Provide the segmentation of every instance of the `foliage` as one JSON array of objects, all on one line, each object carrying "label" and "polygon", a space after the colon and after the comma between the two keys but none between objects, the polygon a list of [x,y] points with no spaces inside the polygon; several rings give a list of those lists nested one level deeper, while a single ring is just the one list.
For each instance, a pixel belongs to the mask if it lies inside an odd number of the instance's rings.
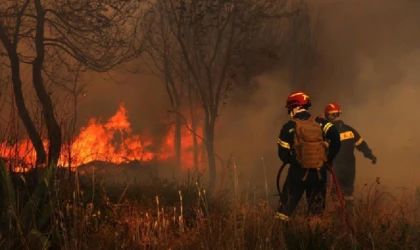
[{"label": "foliage", "polygon": [[52,210],[54,206],[49,194],[54,168],[53,164],[47,168],[41,182],[29,197],[29,199],[22,205],[19,204],[11,177],[4,164],[0,161],[0,172],[2,184],[1,187],[1,199],[0,203],[2,208],[0,227],[2,236],[8,236],[3,239],[2,246],[7,249],[17,249],[19,246],[27,249],[31,246],[41,249],[50,247],[48,229],[50,222]]}]

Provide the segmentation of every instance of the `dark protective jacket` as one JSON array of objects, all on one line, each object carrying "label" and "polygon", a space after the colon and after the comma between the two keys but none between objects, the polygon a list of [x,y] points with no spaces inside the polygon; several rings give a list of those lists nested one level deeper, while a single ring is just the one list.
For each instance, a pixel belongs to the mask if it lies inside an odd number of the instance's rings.
[{"label": "dark protective jacket", "polygon": [[337,155],[334,161],[334,165],[338,166],[342,165],[351,166],[356,166],[356,161],[354,152],[354,148],[355,148],[362,152],[366,158],[373,160],[374,156],[366,141],[364,141],[358,132],[352,127],[344,123],[341,119],[336,121],[332,122],[339,132],[340,133],[341,147],[340,151]]},{"label": "dark protective jacket", "polygon": [[[290,120],[284,124],[280,132],[278,143],[278,155],[280,159],[283,163],[287,163],[293,166],[301,167],[297,161],[294,150],[293,146],[294,142],[295,128],[296,123],[292,120]],[[341,145],[339,132],[338,131],[333,124],[324,119],[318,117],[314,120],[320,123],[320,130],[322,128],[325,139],[329,141],[328,160],[331,164],[340,150]],[[310,118],[311,114],[306,111],[295,114],[294,118],[299,119],[306,120]]]}]

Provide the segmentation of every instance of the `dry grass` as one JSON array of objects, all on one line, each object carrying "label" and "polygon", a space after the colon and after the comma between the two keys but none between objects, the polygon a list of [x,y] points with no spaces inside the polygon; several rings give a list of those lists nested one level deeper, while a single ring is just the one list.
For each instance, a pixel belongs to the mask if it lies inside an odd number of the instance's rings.
[{"label": "dry grass", "polygon": [[100,217],[86,211],[92,221],[87,228],[96,228],[95,233],[90,233],[80,247],[85,248],[100,247],[106,249],[260,249],[402,249],[416,249],[417,244],[416,240],[420,235],[417,229],[415,215],[415,205],[405,197],[398,199],[392,197],[378,182],[366,187],[351,214],[357,229],[356,237],[352,237],[346,227],[341,212],[338,207],[331,204],[322,223],[315,229],[308,226],[303,215],[294,217],[286,231],[285,225],[273,218],[274,211],[266,202],[245,191],[236,201],[226,202],[224,209],[208,200],[204,191],[198,187],[195,192],[197,197],[186,206],[183,202],[182,192],[179,190],[179,202],[172,206],[165,206],[161,204],[158,195],[154,200],[154,205],[141,206],[128,200],[122,205],[114,206],[111,213],[106,217]]},{"label": "dry grass", "polygon": [[[48,226],[38,229],[48,240],[52,249],[240,249],[417,249],[420,235],[416,213],[418,212],[415,196],[407,192],[399,198],[394,197],[378,182],[363,186],[351,215],[356,227],[356,237],[351,236],[344,222],[342,213],[336,205],[330,203],[323,222],[314,228],[310,228],[304,216],[304,203],[298,212],[287,226],[274,219],[274,210],[267,204],[265,195],[257,194],[252,190],[238,190],[237,185],[233,196],[225,195],[215,200],[209,198],[205,191],[193,182],[178,183],[165,181],[156,182],[151,186],[136,184],[120,187],[102,185],[98,179],[94,186],[80,183],[77,177],[71,197],[66,196],[62,185],[56,181],[49,189],[49,203],[52,210]],[[14,249],[41,249],[39,245],[29,244],[29,236],[24,234],[2,234],[3,242],[15,242]]]},{"label": "dry grass", "polygon": [[194,212],[188,216],[184,215],[182,201],[179,206],[169,207],[160,206],[158,197],[154,208],[141,207],[128,203],[115,209],[111,217],[114,223],[110,223],[110,218],[101,220],[100,230],[90,238],[91,247],[100,245],[106,249],[120,248],[127,249],[251,249],[380,249],[416,249],[417,244],[416,239],[420,236],[416,230],[415,222],[410,219],[413,213],[402,200],[391,203],[382,203],[385,195],[376,190],[364,196],[365,201],[358,201],[353,213],[357,233],[356,238],[350,236],[340,212],[333,209],[326,214],[325,219],[317,228],[309,228],[303,216],[296,216],[286,231],[282,223],[273,219],[273,210],[267,206],[266,202],[257,200],[240,202],[236,208],[231,207],[228,211],[220,211],[209,209],[207,202],[202,193],[199,197],[200,202],[194,205]]}]

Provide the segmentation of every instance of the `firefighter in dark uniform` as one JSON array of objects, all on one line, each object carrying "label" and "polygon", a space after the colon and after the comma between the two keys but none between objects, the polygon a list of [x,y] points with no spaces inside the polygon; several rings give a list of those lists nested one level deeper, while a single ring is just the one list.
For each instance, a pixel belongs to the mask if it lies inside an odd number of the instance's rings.
[{"label": "firefighter in dark uniform", "polygon": [[[294,141],[296,122],[290,119],[281,129],[278,141],[278,155],[282,162],[290,164],[285,182],[283,186],[276,218],[287,221],[296,208],[304,192],[306,191],[306,195],[310,217],[320,217],[325,208],[325,200],[327,184],[327,170],[325,166],[319,169],[305,169],[301,167],[296,158],[295,150],[293,146]],[[303,92],[299,91],[291,94],[287,99],[286,106],[289,115],[291,119],[308,120],[312,115],[307,111],[311,106],[311,102],[308,96]],[[340,149],[340,139],[339,134],[333,124],[324,119],[318,117],[314,119],[320,126],[320,132],[322,129],[322,136],[330,141],[327,158],[327,162],[331,164]]]},{"label": "firefighter in dark uniform", "polygon": [[341,116],[342,113],[340,105],[334,102],[331,102],[325,107],[324,112],[325,118],[335,126],[340,133],[341,149],[333,163],[333,168],[342,191],[345,202],[348,210],[352,207],[354,198],[353,198],[356,169],[356,161],[354,153],[354,147],[363,153],[364,157],[371,160],[372,164],[376,164],[377,160],[376,156],[372,152],[367,143],[362,138],[358,132],[352,127],[342,121]]}]

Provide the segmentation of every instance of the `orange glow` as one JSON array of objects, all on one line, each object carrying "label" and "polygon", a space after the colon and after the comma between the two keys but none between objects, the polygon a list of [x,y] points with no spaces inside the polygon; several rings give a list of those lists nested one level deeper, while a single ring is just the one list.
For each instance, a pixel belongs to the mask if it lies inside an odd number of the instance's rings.
[{"label": "orange glow", "polygon": [[[159,144],[147,133],[137,134],[133,134],[130,123],[128,120],[127,111],[123,105],[121,105],[115,115],[109,118],[107,122],[102,124],[98,119],[93,118],[89,120],[88,125],[82,128],[71,144],[67,145],[63,145],[59,165],[66,166],[78,166],[93,161],[106,161],[118,164],[131,161],[149,161],[153,160],[164,161],[171,161],[175,160],[176,152],[174,148],[175,134],[175,126],[172,126],[163,140]],[[31,166],[35,163],[36,154],[29,139],[25,139],[14,145],[8,145],[5,143],[0,143],[0,157],[7,159],[16,170],[19,171],[26,167]],[[181,134],[181,163],[183,169],[194,168],[194,158],[193,133],[187,128],[191,128],[191,123],[187,127],[182,125]],[[202,141],[203,130],[200,125],[196,132],[197,136],[198,147],[201,147]],[[198,150],[198,162],[202,163],[202,150]],[[45,148],[48,148],[48,142],[44,141]]]}]

